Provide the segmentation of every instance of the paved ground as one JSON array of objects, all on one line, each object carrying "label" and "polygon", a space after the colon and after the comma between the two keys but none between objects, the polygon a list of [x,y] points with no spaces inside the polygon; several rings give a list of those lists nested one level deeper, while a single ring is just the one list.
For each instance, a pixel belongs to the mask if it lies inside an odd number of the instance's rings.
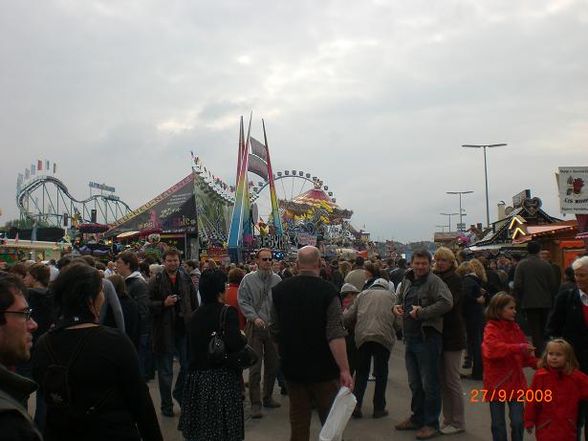
[{"label": "paved ground", "polygon": [[[397,343],[390,358],[390,371],[387,392],[388,409],[390,413],[389,417],[375,420],[371,418],[372,409],[371,402],[373,391],[373,382],[369,383],[364,402],[364,418],[359,420],[352,419],[349,424],[344,435],[344,441],[375,441],[390,440],[399,441],[415,439],[414,432],[398,432],[394,430],[394,425],[401,421],[409,415],[410,403],[410,392],[408,388],[406,373],[404,366],[403,349],[402,343]],[[276,387],[275,399],[282,403],[282,407],[274,410],[266,410],[263,419],[253,420],[248,417],[249,403],[245,402],[246,426],[246,439],[257,441],[280,441],[289,439],[288,401],[286,397],[280,396]],[[464,380],[464,388],[466,404],[466,415],[467,431],[462,434],[442,437],[447,439],[475,441],[491,440],[489,409],[487,404],[469,402],[471,389],[482,387],[480,382]],[[179,441],[183,439],[176,429],[178,418],[160,418],[166,440]],[[320,429],[318,417],[314,414],[311,433],[311,440],[317,440]],[[159,397],[156,382],[152,381],[149,385],[157,409],[159,409]],[[535,438],[526,434],[526,439],[530,440]]]}]

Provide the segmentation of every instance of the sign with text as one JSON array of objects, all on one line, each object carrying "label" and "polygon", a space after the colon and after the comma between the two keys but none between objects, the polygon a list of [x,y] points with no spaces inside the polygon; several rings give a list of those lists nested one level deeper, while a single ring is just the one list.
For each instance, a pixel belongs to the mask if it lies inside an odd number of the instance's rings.
[{"label": "sign with text", "polygon": [[560,208],[562,213],[582,214],[588,214],[588,167],[559,167],[559,171],[556,175],[558,184],[560,203]]},{"label": "sign with text", "polygon": [[268,235],[263,236],[256,236],[255,238],[257,242],[257,248],[269,248],[273,250],[286,250],[288,243],[288,236]]},{"label": "sign with text", "polygon": [[196,233],[196,223],[197,219],[194,192],[193,177],[191,173],[181,181],[147,203],[118,220],[113,227],[107,234],[113,236],[128,231],[155,230],[159,229],[164,233]]},{"label": "sign with text", "polygon": [[92,188],[98,189],[100,190],[114,193],[115,192],[115,188],[110,186],[108,186],[105,184],[101,184],[93,182],[89,182],[89,187]]},{"label": "sign with text", "polygon": [[317,236],[308,233],[300,232],[296,234],[296,238],[299,245],[300,246],[316,246],[317,242]]}]

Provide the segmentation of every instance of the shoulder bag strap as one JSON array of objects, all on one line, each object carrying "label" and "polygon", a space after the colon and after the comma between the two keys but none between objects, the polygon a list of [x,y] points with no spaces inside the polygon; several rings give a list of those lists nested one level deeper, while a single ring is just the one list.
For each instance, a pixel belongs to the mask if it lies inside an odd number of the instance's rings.
[{"label": "shoulder bag strap", "polygon": [[224,338],[226,322],[226,317],[228,309],[228,305],[223,305],[219,314],[219,323],[218,334],[222,337],[220,338]]}]

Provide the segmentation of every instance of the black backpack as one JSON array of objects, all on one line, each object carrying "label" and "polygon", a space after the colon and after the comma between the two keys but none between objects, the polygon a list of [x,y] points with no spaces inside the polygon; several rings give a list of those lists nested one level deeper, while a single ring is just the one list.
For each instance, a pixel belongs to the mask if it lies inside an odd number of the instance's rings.
[{"label": "black backpack", "polygon": [[42,381],[42,387],[48,408],[58,409],[69,414],[81,416],[85,416],[90,415],[100,408],[101,404],[105,402],[112,390],[107,390],[105,395],[96,403],[86,409],[80,409],[76,407],[72,397],[72,392],[70,386],[69,371],[81,354],[91,336],[102,330],[102,326],[95,326],[83,335],[72,352],[69,360],[65,361],[58,358],[51,343],[52,332],[47,333],[42,340],[41,345],[46,349],[50,359],[50,363],[46,369]]}]

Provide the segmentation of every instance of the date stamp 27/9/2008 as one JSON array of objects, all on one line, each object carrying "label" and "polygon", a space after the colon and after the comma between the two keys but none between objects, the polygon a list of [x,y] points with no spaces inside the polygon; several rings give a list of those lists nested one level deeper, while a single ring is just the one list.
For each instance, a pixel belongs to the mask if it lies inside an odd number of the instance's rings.
[{"label": "date stamp 27/9/2008", "polygon": [[484,389],[472,389],[470,392],[470,403],[477,403],[492,401],[507,402],[517,401],[515,402],[551,402],[553,399],[553,395],[551,389],[543,390],[520,389],[508,391],[499,389],[490,390]]}]

